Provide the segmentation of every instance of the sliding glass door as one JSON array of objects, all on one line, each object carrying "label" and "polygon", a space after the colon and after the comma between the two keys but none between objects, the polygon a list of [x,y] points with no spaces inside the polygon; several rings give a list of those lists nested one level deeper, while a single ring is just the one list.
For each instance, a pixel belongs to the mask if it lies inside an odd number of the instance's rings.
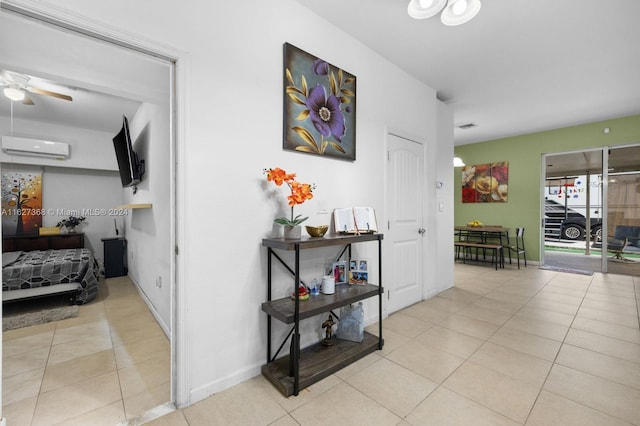
[{"label": "sliding glass door", "polygon": [[608,158],[607,219],[608,229],[606,266],[607,272],[632,275],[640,275],[640,145],[610,149]]},{"label": "sliding glass door", "polygon": [[583,273],[600,272],[640,276],[640,144],[614,148],[605,148],[558,154],[545,155],[543,159],[544,174],[543,193],[543,236],[541,244],[541,264],[546,268]]},{"label": "sliding glass door", "polygon": [[602,242],[604,205],[604,193],[603,176],[607,173],[603,166],[603,149],[596,149],[560,154],[544,155],[543,212],[543,220],[541,260],[544,267],[565,271],[589,273],[602,270],[603,263],[599,246]]}]

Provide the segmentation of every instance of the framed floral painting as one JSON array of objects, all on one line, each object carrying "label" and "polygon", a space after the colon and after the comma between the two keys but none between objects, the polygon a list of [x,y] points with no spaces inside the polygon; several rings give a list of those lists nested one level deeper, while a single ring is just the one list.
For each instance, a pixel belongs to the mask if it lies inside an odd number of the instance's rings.
[{"label": "framed floral painting", "polygon": [[497,202],[503,203],[508,201],[508,162],[497,162],[493,163],[483,164],[463,167],[462,172],[462,203],[474,203]]},{"label": "framed floral painting", "polygon": [[356,77],[345,71],[290,44],[284,43],[284,106],[283,149],[348,160],[356,160]]}]

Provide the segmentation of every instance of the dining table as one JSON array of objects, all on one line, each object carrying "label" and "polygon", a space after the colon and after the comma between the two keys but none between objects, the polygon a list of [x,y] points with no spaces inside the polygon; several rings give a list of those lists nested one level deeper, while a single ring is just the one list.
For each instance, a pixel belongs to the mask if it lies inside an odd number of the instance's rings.
[{"label": "dining table", "polygon": [[[464,243],[491,244],[496,244],[502,247],[500,249],[501,262],[504,266],[504,248],[508,249],[509,259],[511,263],[511,254],[508,248],[509,242],[509,232],[510,228],[499,225],[487,225],[479,226],[459,225],[454,227],[454,237],[457,237],[457,242],[466,242],[461,244],[470,245]],[[460,245],[456,243],[456,258],[458,258],[460,254]],[[476,259],[478,259],[478,255],[476,250]]]},{"label": "dining table", "polygon": [[459,238],[462,237],[466,239],[478,239],[484,243],[491,239],[496,239],[503,243],[508,244],[509,238],[509,232],[510,228],[499,225],[469,226],[467,225],[454,226],[455,235]]}]

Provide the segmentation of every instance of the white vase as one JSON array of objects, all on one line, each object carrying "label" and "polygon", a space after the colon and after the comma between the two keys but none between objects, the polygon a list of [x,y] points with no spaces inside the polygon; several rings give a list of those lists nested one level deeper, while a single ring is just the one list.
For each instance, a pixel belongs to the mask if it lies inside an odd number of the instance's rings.
[{"label": "white vase", "polygon": [[285,224],[284,229],[284,239],[291,240],[301,239],[301,226],[286,226]]},{"label": "white vase", "polygon": [[60,233],[62,234],[66,234],[75,233],[76,231],[75,227],[62,226],[60,229]]}]

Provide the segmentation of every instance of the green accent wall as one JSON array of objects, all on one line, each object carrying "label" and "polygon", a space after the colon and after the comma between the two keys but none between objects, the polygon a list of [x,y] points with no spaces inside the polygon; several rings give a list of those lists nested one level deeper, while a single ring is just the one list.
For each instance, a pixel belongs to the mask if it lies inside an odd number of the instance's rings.
[{"label": "green accent wall", "polygon": [[[603,147],[631,145],[640,143],[640,115],[559,129],[459,146],[455,146],[455,155],[462,158],[467,165],[509,161],[508,199],[507,203],[461,203],[461,168],[456,168],[454,175],[455,190],[454,197],[454,225],[464,225],[469,221],[477,219],[487,225],[502,225],[509,228],[524,227],[527,258],[538,262],[540,258],[541,219],[541,163],[543,154],[560,153]],[[605,126],[611,130],[607,135],[603,131]]]}]

